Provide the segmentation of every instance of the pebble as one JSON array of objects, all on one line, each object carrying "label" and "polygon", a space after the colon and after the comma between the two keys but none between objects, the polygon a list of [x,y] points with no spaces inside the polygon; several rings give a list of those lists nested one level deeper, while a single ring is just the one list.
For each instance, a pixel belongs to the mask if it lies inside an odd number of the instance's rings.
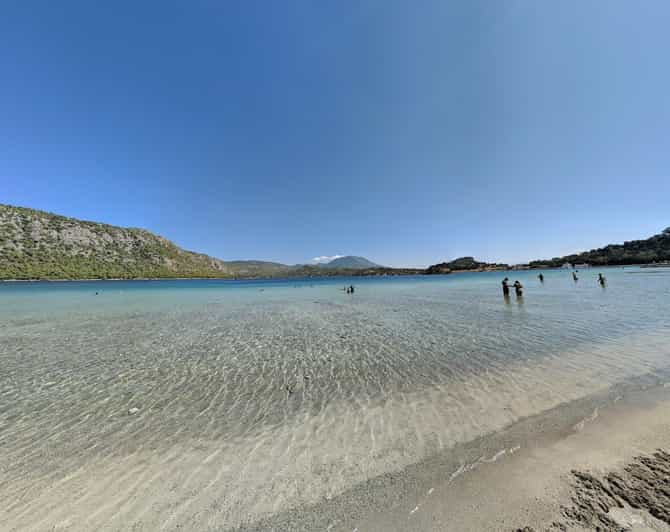
[{"label": "pebble", "polygon": [[133,407],[128,410],[128,414],[131,415],[135,414],[141,410],[137,407]]}]

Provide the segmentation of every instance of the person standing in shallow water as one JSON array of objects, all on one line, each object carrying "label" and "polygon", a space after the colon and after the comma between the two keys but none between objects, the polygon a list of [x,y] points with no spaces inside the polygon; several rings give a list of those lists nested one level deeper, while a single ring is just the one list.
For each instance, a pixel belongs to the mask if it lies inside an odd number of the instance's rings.
[{"label": "person standing in shallow water", "polygon": [[572,274],[573,279],[575,282],[578,281],[578,277],[576,273],[576,272],[573,271]]},{"label": "person standing in shallow water", "polygon": [[599,273],[598,276],[598,283],[603,287],[605,286],[606,280],[602,273]]},{"label": "person standing in shallow water", "polygon": [[523,286],[517,279],[514,283],[515,293],[517,297],[522,297],[523,295]]},{"label": "person standing in shallow water", "polygon": [[544,277],[542,273],[541,272],[538,276],[538,278],[542,284],[544,281]]},{"label": "person standing in shallow water", "polygon": [[502,286],[503,294],[505,297],[509,297],[509,288],[508,281],[509,281],[507,277],[505,277],[502,282]]}]

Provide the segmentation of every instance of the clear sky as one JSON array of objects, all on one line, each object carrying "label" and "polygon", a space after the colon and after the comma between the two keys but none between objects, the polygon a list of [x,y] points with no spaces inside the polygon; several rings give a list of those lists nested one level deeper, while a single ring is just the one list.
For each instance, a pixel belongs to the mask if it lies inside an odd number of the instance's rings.
[{"label": "clear sky", "polygon": [[252,258],[298,263],[322,255],[357,254],[387,265],[425,265],[464,255],[505,262],[543,258],[658,233],[670,223],[670,3],[665,0],[536,1],[252,0],[112,1],[4,2],[0,11],[0,202],[43,209],[66,215],[156,231],[184,247],[227,259]]}]

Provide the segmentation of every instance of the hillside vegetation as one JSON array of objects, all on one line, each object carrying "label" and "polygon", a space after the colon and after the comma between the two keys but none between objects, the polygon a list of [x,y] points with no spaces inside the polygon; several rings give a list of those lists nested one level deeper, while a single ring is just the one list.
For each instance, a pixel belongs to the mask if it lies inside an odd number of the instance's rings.
[{"label": "hillside vegetation", "polygon": [[445,262],[429,266],[424,273],[429,274],[447,274],[456,271],[473,271],[496,270],[501,270],[509,268],[507,264],[501,264],[480,262],[469,256],[455,259],[449,262]]},{"label": "hillside vegetation", "polygon": [[206,255],[185,251],[166,239],[142,229],[122,228],[100,223],[82,221],[28,208],[0,205],[0,279],[69,279],[102,278],[195,277],[230,277],[231,273],[223,262]]},{"label": "hillside vegetation", "polygon": [[[125,228],[99,223],[79,220],[37,210],[0,204],[0,279],[73,279],[196,278],[286,278],[309,277],[444,274],[456,271],[478,271],[507,269],[508,265],[480,262],[471,257],[462,257],[451,261],[433,265],[426,269],[402,269],[381,267],[362,257],[341,257],[325,265],[289,265],[273,262],[251,260],[226,262],[206,255],[184,250],[168,240],[143,229]],[[646,239],[610,245],[582,253],[531,262],[530,267],[558,267],[567,262],[600,265],[642,264],[670,261],[670,227],[661,233]]]},{"label": "hillside vegetation", "polygon": [[548,260],[539,260],[530,262],[530,267],[559,267],[566,263],[588,263],[595,266],[600,265],[613,265],[646,264],[658,262],[670,261],[670,226],[661,233],[646,239],[629,241],[619,244],[613,244],[600,248],[576,254],[553,258]]},{"label": "hillside vegetation", "polygon": [[[0,279],[115,279],[158,278],[236,278],[241,279],[268,278],[383,275],[400,275],[424,273],[420,270],[381,268],[362,258],[347,265],[324,267],[317,265],[289,265],[273,262],[250,260],[226,262],[206,255],[184,250],[168,240],[143,229],[115,227],[111,225],[75,219],[37,210],[0,204]],[[370,263],[375,267],[363,267]]]}]

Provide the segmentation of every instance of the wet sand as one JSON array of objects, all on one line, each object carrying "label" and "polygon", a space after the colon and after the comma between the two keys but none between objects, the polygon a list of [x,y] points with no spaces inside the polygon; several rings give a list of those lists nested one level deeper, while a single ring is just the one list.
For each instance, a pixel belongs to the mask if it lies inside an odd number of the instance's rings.
[{"label": "wet sand", "polygon": [[594,410],[575,424],[569,432],[549,430],[544,434],[530,438],[520,445],[516,453],[503,453],[493,466],[484,459],[477,468],[461,479],[435,488],[422,506],[419,501],[409,513],[408,526],[392,527],[392,519],[375,515],[369,523],[362,524],[359,530],[562,530],[669,530],[670,501],[668,497],[670,456],[661,449],[670,447],[670,393],[662,386],[654,389],[632,393],[618,401]]},{"label": "wet sand", "polygon": [[616,388],[591,399],[577,401],[518,423],[497,434],[460,447],[394,474],[375,479],[341,496],[337,502],[300,509],[253,524],[240,530],[412,531],[554,531],[559,530],[670,531],[670,410],[670,386],[652,380]]}]

